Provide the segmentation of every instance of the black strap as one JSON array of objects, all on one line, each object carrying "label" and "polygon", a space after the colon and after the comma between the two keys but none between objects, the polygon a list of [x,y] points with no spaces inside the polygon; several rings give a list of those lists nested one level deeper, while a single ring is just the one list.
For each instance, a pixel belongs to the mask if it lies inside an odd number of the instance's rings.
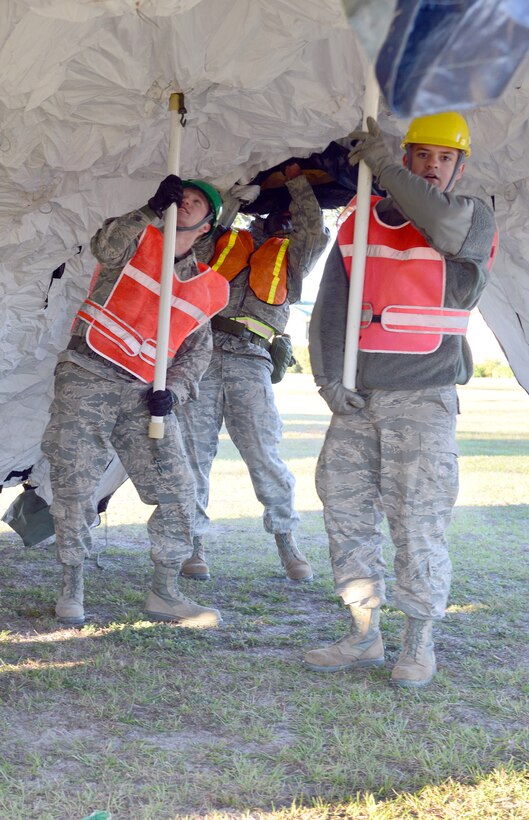
[{"label": "black strap", "polygon": [[212,318],[211,323],[212,328],[238,337],[260,346],[266,350],[270,350],[272,344],[268,340],[251,331],[242,323],[232,319],[217,315]]},{"label": "black strap", "polygon": [[69,350],[73,350],[91,359],[93,359],[107,366],[111,366],[115,369],[124,370],[120,366],[114,363],[102,356],[91,348],[86,341],[85,337],[81,336],[78,334],[73,334],[70,339],[67,349]]},{"label": "black strap", "polygon": [[138,377],[134,377],[129,372],[116,363],[108,359],[91,349],[83,336],[77,334],[73,334],[66,349],[75,351],[88,358],[92,359],[105,366],[121,374],[126,375],[128,380],[131,381]]}]

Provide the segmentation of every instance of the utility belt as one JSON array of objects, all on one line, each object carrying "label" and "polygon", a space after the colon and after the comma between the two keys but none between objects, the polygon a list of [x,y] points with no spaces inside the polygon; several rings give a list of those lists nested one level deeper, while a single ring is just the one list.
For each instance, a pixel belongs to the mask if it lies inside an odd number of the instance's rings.
[{"label": "utility belt", "polygon": [[290,336],[286,334],[276,334],[274,330],[268,326],[263,325],[271,335],[270,340],[252,331],[243,323],[244,317],[240,320],[227,318],[216,315],[211,319],[211,325],[214,330],[219,330],[246,340],[263,348],[269,352],[273,365],[273,371],[271,375],[271,380],[273,384],[280,382],[284,376],[288,367],[294,365],[296,361],[292,354],[292,344]]},{"label": "utility belt", "polygon": [[[211,320],[211,325],[214,330],[218,330],[235,336],[239,338],[244,339],[265,349],[269,352],[272,346],[272,342],[266,338],[250,330],[243,322],[236,319],[232,319],[216,315]],[[273,335],[274,332],[270,327],[270,331]]]},{"label": "utility belt", "polygon": [[84,337],[77,334],[73,334],[70,339],[67,349],[72,350],[88,358],[95,360],[99,363],[117,372],[127,376],[132,382],[133,378],[131,374],[119,365],[105,358],[90,348]]},{"label": "utility belt", "polygon": [[109,361],[91,349],[86,341],[85,337],[74,333],[71,337],[67,347],[68,350],[73,350],[92,359],[99,360],[104,363]]}]

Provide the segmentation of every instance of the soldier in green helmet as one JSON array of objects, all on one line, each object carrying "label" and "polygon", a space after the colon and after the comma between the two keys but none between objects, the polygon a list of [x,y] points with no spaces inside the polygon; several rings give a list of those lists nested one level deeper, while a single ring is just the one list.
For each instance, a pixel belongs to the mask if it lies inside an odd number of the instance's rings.
[{"label": "soldier in green helmet", "polygon": [[[214,627],[220,622],[220,612],[186,599],[178,590],[177,577],[181,561],[192,549],[195,497],[194,480],[187,463],[178,422],[172,407],[197,397],[197,386],[208,365],[213,347],[209,318],[227,303],[228,287],[224,279],[207,265],[197,262],[192,245],[213,230],[219,218],[222,200],[218,192],[206,182],[168,175],[145,206],[106,221],[91,240],[91,250],[98,262],[89,294],[78,311],[70,343],[59,357],[55,382],[55,395],[41,448],[49,461],[53,499],[51,509],[55,526],[58,559],[63,569],[63,584],[56,606],[57,618],[67,626],[84,623],[83,563],[91,548],[90,527],[97,515],[93,492],[115,450],[144,503],[155,506],[147,525],[155,573],[144,610],[152,619],[178,622],[187,627]],[[154,225],[174,202],[178,207],[166,390],[152,390],[164,234]],[[150,416],[165,416],[163,439],[150,439],[147,434]]]}]

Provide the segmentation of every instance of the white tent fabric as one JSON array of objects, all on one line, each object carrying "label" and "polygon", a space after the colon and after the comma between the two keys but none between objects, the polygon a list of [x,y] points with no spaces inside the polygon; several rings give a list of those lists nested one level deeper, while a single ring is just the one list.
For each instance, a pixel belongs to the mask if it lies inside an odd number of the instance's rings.
[{"label": "white tent fabric", "polygon": [[[389,0],[349,3],[349,20],[339,0],[23,0],[2,0],[0,35],[0,381],[0,417],[4,437],[0,462],[0,485],[18,484],[21,474],[38,461],[40,441],[52,392],[52,376],[57,353],[65,346],[73,316],[92,276],[93,262],[88,249],[89,238],[105,218],[144,204],[165,174],[168,133],[167,104],[171,91],[184,91],[188,117],[182,145],[182,177],[202,177],[225,189],[291,156],[308,156],[359,125],[364,87],[365,57],[359,39],[372,55],[387,32],[394,3]],[[529,391],[529,279],[526,268],[529,240],[525,228],[529,194],[527,184],[528,70],[521,70],[498,103],[466,112],[473,136],[474,152],[466,174],[467,190],[494,198],[501,235],[500,254],[482,308],[486,321],[496,334],[521,384]],[[406,124],[382,110],[380,123],[395,147]],[[51,280],[52,272],[65,262],[64,276]]]}]

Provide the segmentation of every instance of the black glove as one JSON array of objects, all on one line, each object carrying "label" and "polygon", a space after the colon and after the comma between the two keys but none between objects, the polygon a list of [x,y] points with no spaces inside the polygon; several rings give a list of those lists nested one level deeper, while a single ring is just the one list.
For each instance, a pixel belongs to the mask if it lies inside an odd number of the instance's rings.
[{"label": "black glove", "polygon": [[162,417],[167,415],[171,412],[175,398],[172,392],[169,389],[153,391],[152,387],[147,390],[146,397],[151,416],[155,416]]},{"label": "black glove", "polygon": [[156,213],[159,218],[163,218],[163,213],[171,204],[176,203],[179,208],[183,198],[183,186],[180,177],[170,174],[161,182],[155,195],[148,200],[149,207]]},{"label": "black glove", "polygon": [[356,392],[346,388],[341,382],[335,381],[326,386],[321,387],[319,392],[326,402],[333,413],[341,415],[346,415],[353,414],[356,409],[362,409],[365,405],[365,401],[361,395]]},{"label": "black glove", "polygon": [[349,139],[357,141],[348,156],[349,164],[353,166],[363,159],[377,178],[378,178],[385,167],[395,162],[395,161],[382,135],[378,123],[371,117],[367,117],[367,131],[357,131],[351,132],[348,136]]}]

